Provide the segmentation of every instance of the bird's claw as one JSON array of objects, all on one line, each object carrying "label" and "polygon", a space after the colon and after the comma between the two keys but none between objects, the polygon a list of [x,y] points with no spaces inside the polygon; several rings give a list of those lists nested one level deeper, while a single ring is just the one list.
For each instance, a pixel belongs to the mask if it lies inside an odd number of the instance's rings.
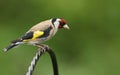
[{"label": "bird's claw", "polygon": [[44,44],[37,44],[36,46],[40,48],[37,50],[41,50],[43,53],[47,52],[45,51],[49,49],[49,46]]}]

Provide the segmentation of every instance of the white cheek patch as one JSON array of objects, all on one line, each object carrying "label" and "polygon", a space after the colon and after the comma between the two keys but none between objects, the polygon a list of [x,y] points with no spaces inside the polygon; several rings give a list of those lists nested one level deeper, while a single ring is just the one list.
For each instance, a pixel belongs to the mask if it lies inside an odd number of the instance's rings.
[{"label": "white cheek patch", "polygon": [[55,23],[54,21],[55,28],[58,28],[59,24],[59,22],[57,20]]},{"label": "white cheek patch", "polygon": [[55,29],[54,27],[54,31],[53,35],[55,35],[58,30],[59,25],[59,21],[56,21],[55,23],[54,21],[54,25]]}]

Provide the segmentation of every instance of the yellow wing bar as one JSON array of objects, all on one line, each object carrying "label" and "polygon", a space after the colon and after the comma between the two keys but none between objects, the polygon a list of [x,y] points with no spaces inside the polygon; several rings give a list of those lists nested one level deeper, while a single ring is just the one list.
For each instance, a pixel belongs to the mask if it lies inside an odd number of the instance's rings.
[{"label": "yellow wing bar", "polygon": [[32,40],[34,40],[39,37],[43,35],[45,33],[42,31],[35,31],[33,34]]},{"label": "yellow wing bar", "polygon": [[[38,38],[39,37],[44,35],[44,32],[42,31],[34,31],[34,32],[26,34],[24,38],[26,39],[23,40],[23,42],[25,42],[32,41]],[[29,36],[30,38],[25,38],[27,37]]]}]

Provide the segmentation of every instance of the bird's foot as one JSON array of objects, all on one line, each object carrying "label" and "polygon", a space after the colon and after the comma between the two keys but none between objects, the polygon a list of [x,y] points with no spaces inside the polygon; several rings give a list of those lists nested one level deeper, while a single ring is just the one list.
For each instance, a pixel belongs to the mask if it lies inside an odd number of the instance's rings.
[{"label": "bird's foot", "polygon": [[36,44],[37,48],[38,47],[40,48],[37,50],[41,50],[43,53],[47,52],[45,51],[49,49],[49,46],[44,44]]}]

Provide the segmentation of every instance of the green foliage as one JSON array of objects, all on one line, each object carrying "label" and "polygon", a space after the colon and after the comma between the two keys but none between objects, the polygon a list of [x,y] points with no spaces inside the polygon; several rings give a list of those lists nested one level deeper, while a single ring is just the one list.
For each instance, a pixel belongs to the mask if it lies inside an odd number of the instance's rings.
[{"label": "green foliage", "polygon": [[[3,48],[10,44],[10,41],[15,39],[19,37],[25,33],[30,27],[39,22],[48,19],[55,17],[59,17],[64,18],[66,19],[69,26],[70,26],[70,30],[61,29],[55,37],[46,43],[47,44],[51,47],[52,47],[55,52],[57,56],[59,66],[60,74],[61,75],[120,75],[120,42],[120,1],[118,0],[73,0],[75,1],[69,0],[16,0],[0,0],[0,30],[1,38],[0,47],[1,51],[0,54],[0,74],[3,75],[25,75],[26,72],[32,58],[35,55],[37,48],[32,46],[24,45],[21,46],[17,48],[13,49],[7,53],[2,53],[2,48]],[[40,59],[35,70],[34,75],[52,75],[52,68],[50,59],[47,54],[44,54]]]}]

